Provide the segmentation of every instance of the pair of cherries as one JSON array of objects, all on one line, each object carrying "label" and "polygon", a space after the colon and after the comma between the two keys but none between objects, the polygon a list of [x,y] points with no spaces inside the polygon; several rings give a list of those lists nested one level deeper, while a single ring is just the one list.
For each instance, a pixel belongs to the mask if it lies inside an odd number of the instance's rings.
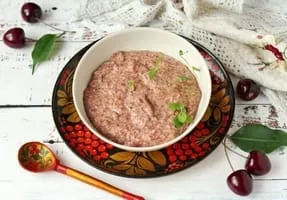
[{"label": "pair of cherries", "polygon": [[[4,43],[8,46],[12,48],[20,48],[24,46],[26,41],[25,34],[24,30],[21,28],[16,27],[16,28],[9,29],[4,35],[3,38]],[[39,5],[36,4],[31,2],[30,2],[23,4],[23,6],[21,8],[21,13],[23,20],[30,23],[34,23],[39,21],[39,20],[42,16],[42,10]]]},{"label": "pair of cherries", "polygon": [[253,186],[253,180],[251,175],[258,176],[267,174],[270,170],[271,168],[271,164],[269,158],[264,153],[257,151],[251,151],[245,165],[245,169],[242,169],[235,171],[229,175],[227,179],[227,183],[230,189],[235,193],[242,196],[246,196],[250,194],[252,192]]}]

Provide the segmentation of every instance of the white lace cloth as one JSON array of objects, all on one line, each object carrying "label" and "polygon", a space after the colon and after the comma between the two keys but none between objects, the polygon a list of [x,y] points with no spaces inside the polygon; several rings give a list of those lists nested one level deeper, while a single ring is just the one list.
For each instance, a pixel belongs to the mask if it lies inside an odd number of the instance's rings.
[{"label": "white lace cloth", "polygon": [[182,34],[200,43],[214,53],[221,61],[229,72],[239,77],[251,78],[262,86],[262,90],[266,96],[268,96],[275,107],[280,111],[287,115],[287,84],[284,83],[287,79],[287,66],[285,61],[276,59],[273,53],[263,48],[268,44],[278,48],[282,53],[287,46],[287,8],[281,8],[282,0],[249,0],[245,2],[244,0],[82,0],[77,20],[97,38],[109,33],[131,27],[138,26],[154,26]]}]

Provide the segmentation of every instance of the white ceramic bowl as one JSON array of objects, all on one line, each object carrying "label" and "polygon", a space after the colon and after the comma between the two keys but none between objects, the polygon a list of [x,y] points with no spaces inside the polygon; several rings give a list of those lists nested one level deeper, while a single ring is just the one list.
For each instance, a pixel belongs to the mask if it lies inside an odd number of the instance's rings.
[{"label": "white ceramic bowl", "polygon": [[[83,123],[96,135],[103,140],[119,148],[129,151],[139,151],[143,152],[148,151],[152,151],[160,149],[175,143],[189,133],[198,123],[203,116],[208,106],[211,94],[211,77],[207,66],[202,56],[193,45],[181,37],[170,32],[151,28],[133,28],[111,34],[102,39],[93,45],[84,55],[81,59],[74,74],[73,85],[73,98],[76,109]],[[176,59],[184,63],[182,59],[179,55],[179,50],[188,51],[184,56],[189,63],[188,67],[195,75],[199,84],[202,94],[201,100],[198,109],[198,111],[193,121],[184,132],[177,137],[165,143],[159,145],[148,147],[131,147],[116,143],[110,140],[97,131],[87,116],[85,110],[83,100],[83,93],[89,81],[94,70],[111,56],[114,52],[120,51],[139,50],[159,51]],[[196,71],[192,70],[192,66],[200,67],[200,71]]]}]

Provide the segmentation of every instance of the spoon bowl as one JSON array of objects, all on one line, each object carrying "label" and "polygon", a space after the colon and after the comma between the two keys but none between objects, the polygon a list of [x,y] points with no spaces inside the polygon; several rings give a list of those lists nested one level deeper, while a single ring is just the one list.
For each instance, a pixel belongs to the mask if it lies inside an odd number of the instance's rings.
[{"label": "spoon bowl", "polygon": [[76,170],[61,164],[54,153],[49,149],[46,145],[39,142],[28,142],[20,147],[18,154],[18,160],[21,166],[25,169],[32,172],[42,172],[55,170],[55,171],[71,177],[109,192],[125,199],[132,200],[144,200],[144,198],[117,188],[107,183]]},{"label": "spoon bowl", "polygon": [[25,144],[19,149],[18,155],[18,159],[21,166],[27,170],[33,172],[39,172],[46,171],[55,170],[57,165],[58,165],[58,161],[56,157],[52,151],[45,145],[41,143],[37,142],[29,142]]}]

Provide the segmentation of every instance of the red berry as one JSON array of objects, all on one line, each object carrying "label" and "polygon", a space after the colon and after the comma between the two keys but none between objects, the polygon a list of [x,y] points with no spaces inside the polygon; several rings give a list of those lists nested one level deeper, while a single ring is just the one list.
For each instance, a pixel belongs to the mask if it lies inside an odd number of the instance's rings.
[{"label": "red berry", "polygon": [[99,146],[99,142],[97,141],[93,141],[91,145],[93,146],[91,147],[98,147]]},{"label": "red berry", "polygon": [[192,136],[189,136],[189,140],[192,142],[196,142],[197,140],[197,139],[194,135],[190,135]]},{"label": "red berry", "polygon": [[72,132],[74,130],[72,126],[71,125],[67,125],[65,129],[69,132]]},{"label": "red berry", "polygon": [[176,155],[183,155],[183,150],[179,149],[178,148],[175,152]]},{"label": "red berry", "polygon": [[170,149],[167,149],[167,154],[170,155],[174,155],[174,150]]},{"label": "red berry", "polygon": [[100,152],[104,152],[106,149],[107,148],[103,145],[100,145],[98,148],[99,153]]},{"label": "red berry", "polygon": [[84,141],[85,140],[81,137],[80,137],[78,138],[77,139],[77,143],[83,143]]},{"label": "red berry", "polygon": [[203,143],[202,146],[202,148],[207,149],[209,149],[210,146],[209,143]]},{"label": "red berry", "polygon": [[222,125],[222,127],[227,127],[228,123],[227,122],[223,122]]},{"label": "red berry", "polygon": [[21,28],[11,28],[13,29],[9,29],[7,32],[6,31],[3,37],[3,40],[6,45],[12,48],[20,48],[24,46],[25,44],[25,34],[23,29]]},{"label": "red berry", "polygon": [[225,132],[225,128],[220,128],[219,131],[220,134],[224,134]]},{"label": "red berry", "polygon": [[175,149],[180,149],[181,147],[179,143],[176,143],[171,146]]},{"label": "red berry", "polygon": [[263,175],[267,174],[270,170],[271,168],[271,164],[269,158],[264,153],[257,151],[251,151],[245,165],[245,169],[250,173],[254,175]]},{"label": "red berry", "polygon": [[191,150],[187,150],[186,152],[185,150],[185,155],[190,155],[194,152]]},{"label": "red berry", "polygon": [[76,143],[72,142],[69,142],[69,144],[72,148],[76,147]]},{"label": "red berry", "polygon": [[200,151],[198,155],[200,156],[204,156],[205,154],[205,152],[203,150],[201,153]]},{"label": "red berry", "polygon": [[186,156],[184,155],[182,155],[178,158],[182,161],[185,161],[186,160]]},{"label": "red berry", "polygon": [[199,147],[198,144],[197,144],[194,142],[193,142],[189,145],[193,148],[195,148]]},{"label": "red berry", "polygon": [[82,126],[80,124],[76,124],[74,127],[76,131],[78,131],[82,130]]},{"label": "red berry", "polygon": [[96,135],[92,135],[92,140],[98,140],[98,137]]},{"label": "red berry", "polygon": [[90,155],[93,156],[97,155],[97,151],[94,149],[93,148],[90,152]]},{"label": "red berry", "polygon": [[235,193],[242,196],[246,196],[250,194],[252,192],[253,186],[253,182],[252,178],[248,173],[246,170],[237,170],[228,176],[227,181],[227,183],[230,189]]},{"label": "red berry", "polygon": [[77,140],[75,139],[71,139],[71,142],[77,144]]},{"label": "red berry", "polygon": [[188,144],[182,144],[182,149],[185,149],[186,150],[190,148],[190,145]]},{"label": "red berry", "polygon": [[71,141],[71,137],[70,134],[66,133],[64,136],[65,139],[69,141],[70,139]]},{"label": "red berry", "polygon": [[107,159],[109,155],[107,152],[102,152],[100,156],[102,159]]},{"label": "red berry", "polygon": [[196,132],[195,130],[193,134],[197,137],[201,137],[202,135],[201,131],[196,130]]},{"label": "red berry", "polygon": [[193,159],[195,159],[199,156],[196,154],[191,154],[191,156],[189,156]]},{"label": "red berry", "polygon": [[238,82],[236,90],[238,97],[244,100],[249,101],[254,99],[258,96],[260,92],[260,88],[253,80],[249,79],[243,79]]},{"label": "red berry", "polygon": [[199,147],[195,147],[194,150],[198,153],[202,152],[203,151],[202,148],[198,146]]},{"label": "red berry", "polygon": [[74,132],[71,132],[70,134],[72,138],[76,138],[77,136],[78,135]]},{"label": "red berry", "polygon": [[102,140],[99,140],[100,144],[104,144],[106,143]]},{"label": "red berry", "polygon": [[90,152],[92,149],[92,147],[88,145],[87,147],[86,145],[84,149],[88,152]]},{"label": "red berry", "polygon": [[84,131],[89,131],[89,130],[85,125],[83,128]]},{"label": "red berry", "polygon": [[90,138],[92,136],[91,132],[87,131],[86,131],[84,136],[87,138]]},{"label": "red berry", "polygon": [[229,115],[227,115],[223,117],[223,121],[225,122],[229,121]]},{"label": "red berry", "polygon": [[113,145],[107,143],[106,145],[107,149],[112,149],[113,147]]},{"label": "red berry", "polygon": [[171,162],[175,162],[177,159],[178,158],[174,155],[170,155],[169,158],[170,163]]},{"label": "red berry", "polygon": [[203,122],[199,122],[197,126],[196,127],[196,128],[201,129],[205,128],[204,127],[204,123]]},{"label": "red berry", "polygon": [[84,142],[86,143],[84,144],[91,144],[92,142],[93,141],[89,138],[86,138]]},{"label": "red berry", "polygon": [[78,137],[83,137],[84,136],[84,132],[82,131],[78,131],[77,134]]},{"label": "red berry", "polygon": [[42,11],[39,5],[36,4],[31,2],[30,2],[23,4],[23,5],[21,9],[21,12],[23,20],[29,22],[33,23],[39,21],[39,20],[42,16]]},{"label": "red berry", "polygon": [[96,161],[98,161],[102,158],[98,155],[96,155],[92,158]]},{"label": "red berry", "polygon": [[187,136],[183,138],[182,138],[180,142],[184,143],[188,143],[189,141]]},{"label": "red berry", "polygon": [[83,150],[85,146],[82,144],[80,144],[76,147],[79,148],[81,150]]},{"label": "red berry", "polygon": [[202,134],[206,136],[207,134],[208,136],[210,132],[209,129],[205,128],[202,130]]}]

